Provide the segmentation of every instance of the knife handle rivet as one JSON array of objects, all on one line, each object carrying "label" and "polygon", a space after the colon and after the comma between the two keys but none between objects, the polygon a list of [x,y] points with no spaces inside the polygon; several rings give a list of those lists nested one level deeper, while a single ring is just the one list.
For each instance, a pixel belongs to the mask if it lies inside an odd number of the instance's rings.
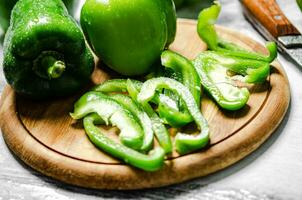
[{"label": "knife handle rivet", "polygon": [[282,18],[282,16],[280,15],[276,15],[275,14],[274,19],[279,20],[283,19]]}]

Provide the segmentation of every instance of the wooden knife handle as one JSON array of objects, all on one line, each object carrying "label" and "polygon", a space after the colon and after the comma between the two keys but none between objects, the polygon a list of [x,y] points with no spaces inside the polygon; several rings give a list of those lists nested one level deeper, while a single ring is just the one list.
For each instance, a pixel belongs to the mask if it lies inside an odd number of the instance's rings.
[{"label": "wooden knife handle", "polygon": [[272,34],[272,36],[276,37],[290,35],[295,35],[299,34],[299,32],[290,22],[282,12],[280,8],[275,0],[242,0],[242,3],[251,14]]}]

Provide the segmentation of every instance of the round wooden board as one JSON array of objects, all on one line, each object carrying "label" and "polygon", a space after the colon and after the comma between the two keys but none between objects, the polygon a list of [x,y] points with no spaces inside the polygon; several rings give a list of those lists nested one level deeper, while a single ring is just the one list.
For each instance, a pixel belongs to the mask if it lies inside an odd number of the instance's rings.
[{"label": "round wooden board", "polygon": [[[83,92],[73,97],[43,102],[34,102],[18,97],[8,85],[3,92],[1,100],[0,121],[4,139],[11,150],[28,165],[46,175],[70,184],[91,188],[108,189],[137,189],[157,187],[178,183],[206,175],[222,169],[238,161],[253,151],[269,137],[278,126],[286,113],[290,99],[289,84],[285,73],[278,62],[274,62],[270,77],[265,84],[250,87],[251,96],[247,106],[241,110],[236,112],[221,111],[208,97],[204,96],[202,100],[202,111],[209,122],[211,131],[211,144],[209,148],[189,155],[181,156],[174,152],[165,162],[164,168],[156,172],[145,172],[128,166],[121,163],[100,151],[90,143],[83,130],[82,123],[72,120],[69,114],[73,109],[73,103]],[[180,19],[178,25],[177,38],[170,48],[192,59],[201,51],[205,50],[206,46],[199,38],[196,32],[196,21]],[[217,31],[221,37],[245,47],[258,52],[266,53],[266,49],[258,43],[239,33],[223,27],[218,26]],[[107,79],[118,77],[110,69],[97,67],[93,75],[93,84],[100,83]],[[106,129],[110,137],[116,137],[118,130],[115,128],[101,127]]]}]

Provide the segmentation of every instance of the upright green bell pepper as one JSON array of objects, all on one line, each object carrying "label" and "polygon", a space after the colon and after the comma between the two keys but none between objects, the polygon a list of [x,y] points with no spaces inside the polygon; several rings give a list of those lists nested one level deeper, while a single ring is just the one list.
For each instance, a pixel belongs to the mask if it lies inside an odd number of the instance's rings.
[{"label": "upright green bell pepper", "polygon": [[91,0],[87,0],[82,9],[81,16],[81,23],[83,30],[90,45],[94,51],[109,67],[123,75],[140,75],[148,72],[152,66],[160,57],[161,52],[174,40],[176,29],[176,16],[173,0],[113,0],[107,1]]},{"label": "upright green bell pepper", "polygon": [[89,80],[94,67],[94,59],[89,49],[86,45],[82,32],[74,20],[68,14],[65,6],[61,0],[53,0],[49,1],[39,0],[20,0],[15,6],[11,15],[11,24],[5,37],[4,46],[4,59],[3,68],[5,76],[9,84],[14,88],[16,92],[29,97],[39,99],[56,96],[64,96],[73,93],[81,88]]}]

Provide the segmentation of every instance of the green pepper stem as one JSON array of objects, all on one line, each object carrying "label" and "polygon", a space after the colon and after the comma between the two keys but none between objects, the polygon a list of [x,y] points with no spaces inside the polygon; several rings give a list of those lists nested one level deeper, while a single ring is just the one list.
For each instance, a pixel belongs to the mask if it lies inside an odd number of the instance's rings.
[{"label": "green pepper stem", "polygon": [[48,77],[52,79],[54,79],[58,78],[62,75],[65,70],[66,67],[64,62],[62,61],[57,61],[52,64],[54,65],[49,66],[47,70]]},{"label": "green pepper stem", "polygon": [[65,70],[66,67],[64,62],[55,58],[55,57],[51,55],[46,55],[48,56],[43,57],[41,61],[42,69],[46,71],[43,72],[46,73],[48,78],[50,79],[54,79],[58,78],[62,75]]},{"label": "green pepper stem", "polygon": [[39,77],[46,79],[56,79],[62,76],[62,75],[66,69],[66,65],[64,61],[63,56],[55,52],[44,52],[34,61],[33,70]]}]

